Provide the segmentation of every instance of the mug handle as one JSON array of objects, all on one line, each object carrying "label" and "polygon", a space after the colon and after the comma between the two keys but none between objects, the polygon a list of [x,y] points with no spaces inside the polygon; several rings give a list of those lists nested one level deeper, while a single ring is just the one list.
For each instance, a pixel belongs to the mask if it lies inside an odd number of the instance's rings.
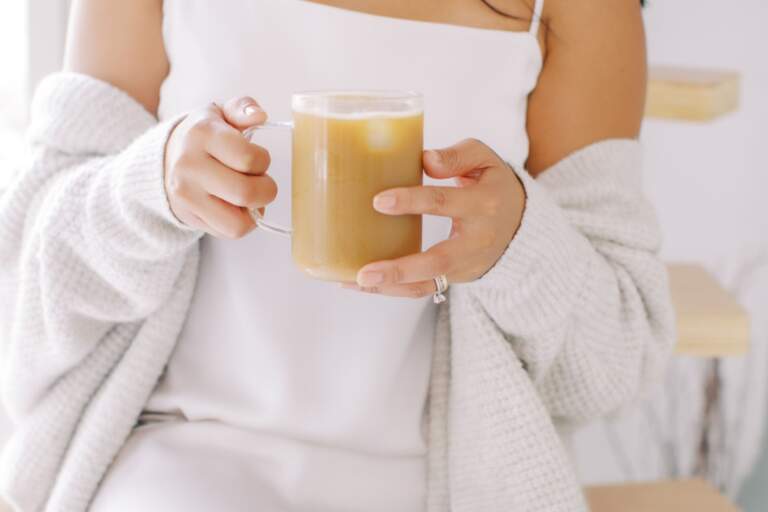
[{"label": "mug handle", "polygon": [[[288,228],[275,224],[266,221],[262,213],[257,209],[248,211],[257,227],[265,231],[283,236],[290,237],[292,234],[292,230]],[[252,138],[256,131],[263,129],[283,128],[292,130],[294,125],[292,121],[280,121],[274,122],[268,121],[260,125],[253,126],[243,131],[243,135],[248,141],[252,143]]]}]

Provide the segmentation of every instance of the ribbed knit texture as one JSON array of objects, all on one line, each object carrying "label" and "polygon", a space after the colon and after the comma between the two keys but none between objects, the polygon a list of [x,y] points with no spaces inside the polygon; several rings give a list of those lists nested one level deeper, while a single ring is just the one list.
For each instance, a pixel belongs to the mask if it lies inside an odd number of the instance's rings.
[{"label": "ribbed knit texture", "polygon": [[14,311],[11,324],[3,327],[4,359],[2,386],[4,403],[15,425],[15,431],[3,454],[0,481],[10,503],[24,511],[42,510],[50,496],[48,509],[66,511],[84,510],[106,468],[130,431],[166,361],[181,326],[194,285],[199,234],[180,225],[170,211],[163,190],[164,147],[172,122],[158,125],[155,119],[126,94],[104,83],[82,75],[60,74],[43,81],[33,103],[29,138],[32,159],[0,199],[0,290]]},{"label": "ribbed knit texture", "polygon": [[[4,357],[3,398],[17,428],[1,459],[0,491],[19,511],[85,511],[109,465],[128,436],[172,352],[194,290],[199,233],[182,226],[170,212],[162,183],[164,146],[174,122],[160,124],[127,95],[103,82],[77,74],[56,74],[44,80],[35,98],[30,131],[31,150],[29,164],[0,199],[0,304],[13,310],[1,333]],[[606,415],[632,400],[645,383],[657,376],[673,341],[673,321],[665,270],[658,258],[659,233],[652,209],[640,194],[640,149],[636,141],[605,141],[571,155],[535,181],[520,170],[528,201],[520,229],[497,265],[477,282],[452,287],[448,304],[438,315],[429,401],[428,512],[586,511],[586,506],[554,425]]]}]

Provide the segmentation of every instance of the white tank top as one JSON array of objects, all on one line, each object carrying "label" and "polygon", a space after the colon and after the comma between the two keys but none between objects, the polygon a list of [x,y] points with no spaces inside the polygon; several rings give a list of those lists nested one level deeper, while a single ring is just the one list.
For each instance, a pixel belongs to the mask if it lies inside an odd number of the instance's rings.
[{"label": "white tank top", "polygon": [[[199,279],[187,322],[165,374],[146,407],[144,419],[178,418],[138,427],[112,467],[94,504],[94,510],[186,510],[337,511],[350,510],[415,512],[423,510],[426,487],[426,444],[423,427],[436,308],[428,301],[364,295],[305,277],[291,263],[289,241],[257,230],[239,242],[203,238]],[[444,147],[470,136],[482,140],[514,165],[523,165],[528,155],[526,120],[527,97],[535,85],[543,62],[536,36],[542,0],[538,0],[530,32],[519,33],[386,18],[295,0],[164,0],[164,39],[172,70],[161,90],[160,119],[166,119],[209,103],[243,95],[253,95],[274,120],[290,119],[290,93],[310,89],[379,89],[420,90],[425,96],[425,147]],[[258,132],[258,142],[272,153],[271,173],[281,189],[275,205],[268,207],[269,219],[289,224],[289,134]],[[425,247],[447,237],[449,226],[447,219],[426,218]]]}]

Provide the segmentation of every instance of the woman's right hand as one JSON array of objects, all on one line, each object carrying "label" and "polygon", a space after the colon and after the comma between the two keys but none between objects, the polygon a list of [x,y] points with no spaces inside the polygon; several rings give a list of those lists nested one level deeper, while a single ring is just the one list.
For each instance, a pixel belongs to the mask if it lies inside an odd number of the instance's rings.
[{"label": "woman's right hand", "polygon": [[175,216],[186,225],[205,231],[215,236],[232,239],[241,238],[256,227],[249,210],[262,208],[273,201],[277,193],[276,183],[266,173],[270,163],[270,156],[267,150],[248,141],[242,134],[242,130],[264,123],[267,117],[256,101],[248,97],[232,99],[222,107],[212,104],[205,108],[191,113],[174,129],[167,143],[165,161],[165,187],[170,206]]}]

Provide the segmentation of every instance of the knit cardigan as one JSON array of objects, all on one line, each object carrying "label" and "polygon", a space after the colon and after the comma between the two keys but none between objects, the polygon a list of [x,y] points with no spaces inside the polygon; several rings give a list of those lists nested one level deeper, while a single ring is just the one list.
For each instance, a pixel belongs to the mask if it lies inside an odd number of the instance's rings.
[{"label": "knit cardigan", "polygon": [[[164,148],[175,121],[159,122],[127,94],[106,83],[84,75],[60,72],[43,80],[33,101],[27,162],[0,199],[0,314],[2,349],[2,398],[15,427],[0,464],[0,492],[16,510],[85,512],[102,479],[133,427],[168,361],[186,317],[196,279],[200,233],[179,223],[170,210],[163,186]],[[571,154],[536,179],[517,169],[527,197],[522,223],[502,257],[487,274],[475,282],[453,286],[438,315],[428,405],[428,512],[575,512],[587,507],[556,426],[606,415],[634,399],[645,384],[657,378],[673,342],[673,317],[665,268],[658,256],[660,235],[653,209],[641,194],[639,142],[608,139]]]}]

